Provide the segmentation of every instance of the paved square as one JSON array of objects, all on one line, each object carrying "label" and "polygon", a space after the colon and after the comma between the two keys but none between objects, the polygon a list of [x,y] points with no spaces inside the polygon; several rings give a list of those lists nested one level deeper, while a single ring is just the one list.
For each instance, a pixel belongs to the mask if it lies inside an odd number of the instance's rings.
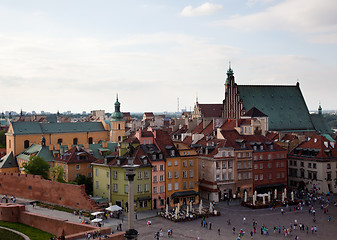
[{"label": "paved square", "polygon": [[[212,231],[201,226],[201,219],[187,222],[182,222],[176,223],[160,217],[151,217],[152,225],[148,227],[146,219],[140,220],[136,222],[136,228],[139,233],[139,240],[143,240],[154,239],[154,234],[162,228],[164,236],[159,239],[168,239],[167,232],[168,229],[173,229],[173,239],[196,239],[199,237],[204,240],[213,239],[237,239],[240,229],[245,230],[245,235],[240,239],[251,239],[250,233],[253,229],[253,219],[257,220],[256,234],[254,234],[253,239],[295,239],[295,236],[299,236],[300,239],[337,239],[337,207],[332,204],[337,198],[337,197],[330,197],[330,204],[327,215],[322,211],[318,202],[314,204],[316,212],[316,223],[313,222],[313,216],[309,213],[309,209],[306,205],[301,212],[292,210],[291,212],[285,208],[285,214],[281,215],[281,208],[276,208],[275,210],[265,209],[254,210],[243,207],[237,204],[228,206],[223,202],[217,204],[217,209],[221,210],[221,216],[206,218],[206,221],[212,223]],[[309,232],[303,231],[297,228],[292,230],[292,234],[285,237],[281,229],[281,235],[278,232],[274,233],[274,226],[279,226],[287,228],[294,224],[295,218],[298,224],[303,224],[309,227]],[[260,230],[263,223],[269,230],[269,235],[261,235]],[[317,226],[317,232],[312,235],[311,230],[311,226]],[[236,227],[236,233],[232,234],[232,227]],[[226,224],[229,217],[231,221],[231,225]],[[242,222],[244,217],[247,219],[245,224]],[[220,237],[218,234],[218,228],[220,228]],[[332,220],[328,222],[329,215]]]}]

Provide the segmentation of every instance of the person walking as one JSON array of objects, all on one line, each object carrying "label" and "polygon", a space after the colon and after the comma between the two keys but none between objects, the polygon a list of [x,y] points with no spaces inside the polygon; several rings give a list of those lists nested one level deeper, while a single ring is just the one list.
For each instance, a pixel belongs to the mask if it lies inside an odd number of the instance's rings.
[{"label": "person walking", "polygon": [[212,228],[212,224],[213,223],[209,222],[209,230],[213,229]]},{"label": "person walking", "polygon": [[233,227],[232,230],[233,234],[235,234],[235,227]]},{"label": "person walking", "polygon": [[220,228],[218,228],[218,235],[220,235]]}]

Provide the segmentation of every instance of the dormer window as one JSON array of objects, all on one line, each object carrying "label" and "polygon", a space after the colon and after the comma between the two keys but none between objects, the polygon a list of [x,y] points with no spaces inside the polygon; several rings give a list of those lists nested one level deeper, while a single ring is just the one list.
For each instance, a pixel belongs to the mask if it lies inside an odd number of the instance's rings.
[{"label": "dormer window", "polygon": [[120,165],[120,160],[118,158],[117,162],[117,165]]},{"label": "dormer window", "polygon": [[152,155],[152,160],[156,160],[156,155],[154,155],[156,154]]},{"label": "dormer window", "polygon": [[175,151],[173,150],[171,150],[170,154],[172,155],[170,156],[175,156]]}]

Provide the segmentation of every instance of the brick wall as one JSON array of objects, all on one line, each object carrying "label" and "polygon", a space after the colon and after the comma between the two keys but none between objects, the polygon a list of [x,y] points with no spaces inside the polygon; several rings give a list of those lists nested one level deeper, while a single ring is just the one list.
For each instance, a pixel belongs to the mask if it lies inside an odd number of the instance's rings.
[{"label": "brick wall", "polygon": [[42,180],[41,176],[22,174],[12,173],[0,173],[0,194],[6,194],[10,196],[13,195],[17,197],[25,198],[58,205],[77,209],[81,209],[95,211],[99,210],[99,208],[95,203],[85,192],[85,188],[84,185],[76,185],[61,183],[43,179]]}]

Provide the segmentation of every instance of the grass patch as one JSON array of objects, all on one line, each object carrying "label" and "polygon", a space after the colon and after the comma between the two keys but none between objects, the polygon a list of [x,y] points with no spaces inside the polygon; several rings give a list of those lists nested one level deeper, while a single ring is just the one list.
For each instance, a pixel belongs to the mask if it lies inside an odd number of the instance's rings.
[{"label": "grass patch", "polygon": [[[34,228],[24,224],[0,221],[0,226],[6,227],[20,232],[26,235],[32,240],[49,240],[53,235],[36,228]],[[0,235],[0,239],[7,239],[5,238],[1,238],[4,235]]]},{"label": "grass patch", "polygon": [[15,233],[5,229],[0,229],[0,240],[23,240],[25,239],[21,236]]}]

